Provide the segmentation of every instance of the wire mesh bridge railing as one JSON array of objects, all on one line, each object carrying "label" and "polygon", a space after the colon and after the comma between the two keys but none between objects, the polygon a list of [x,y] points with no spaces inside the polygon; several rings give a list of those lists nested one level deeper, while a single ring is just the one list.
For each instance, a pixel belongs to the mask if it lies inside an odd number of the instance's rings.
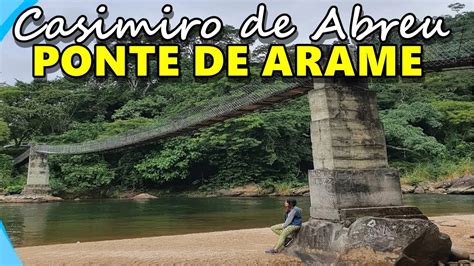
[{"label": "wire mesh bridge railing", "polygon": [[474,64],[474,43],[471,36],[471,40],[464,42],[462,40],[457,41],[452,41],[445,43],[438,43],[427,46],[424,50],[423,58],[425,71],[437,71],[445,69],[465,67],[472,67]]},{"label": "wire mesh bridge railing", "polygon": [[312,82],[308,78],[290,83],[258,84],[248,84],[235,91],[229,96],[207,103],[206,105],[190,109],[178,115],[160,120],[149,126],[141,128],[103,139],[101,139],[74,144],[52,145],[43,144],[35,146],[35,151],[40,153],[51,154],[82,154],[106,151],[149,142],[161,138],[178,135],[204,127],[224,120],[232,117],[236,117],[274,104],[291,98],[306,94],[312,87]]}]

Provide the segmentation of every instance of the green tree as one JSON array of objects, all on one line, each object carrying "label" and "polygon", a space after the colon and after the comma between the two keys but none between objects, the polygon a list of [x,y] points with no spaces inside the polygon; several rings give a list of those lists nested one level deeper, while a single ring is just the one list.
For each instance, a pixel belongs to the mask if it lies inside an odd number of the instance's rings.
[{"label": "green tree", "polygon": [[432,158],[441,157],[447,152],[446,147],[441,143],[431,134],[435,134],[438,129],[442,127],[441,120],[443,116],[429,104],[416,102],[411,104],[400,104],[397,108],[381,112],[382,121],[384,125],[387,143],[388,143],[389,154],[395,159],[414,160],[420,160]]},{"label": "green tree", "polygon": [[115,177],[115,173],[101,157],[97,155],[84,155],[82,156],[60,157],[51,157],[50,161],[51,171],[51,184],[52,188],[55,193],[62,193],[67,192],[78,195],[84,194],[97,196],[98,195],[105,195]]},{"label": "green tree", "polygon": [[0,145],[4,145],[4,144],[8,143],[8,142],[10,138],[10,130],[7,123],[1,120],[0,121]]}]

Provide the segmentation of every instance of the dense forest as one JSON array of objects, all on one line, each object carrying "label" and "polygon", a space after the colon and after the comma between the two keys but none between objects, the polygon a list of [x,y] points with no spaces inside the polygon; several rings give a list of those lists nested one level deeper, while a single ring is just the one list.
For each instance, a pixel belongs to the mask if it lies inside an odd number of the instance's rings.
[{"label": "dense forest", "polygon": [[[54,194],[79,196],[86,195],[97,197],[112,196],[118,191],[134,190],[199,191],[206,192],[251,183],[277,188],[294,187],[306,183],[307,172],[312,166],[311,148],[309,134],[309,107],[305,96],[265,110],[223,122],[191,134],[163,140],[155,144],[108,153],[73,156],[50,156],[51,184]],[[224,74],[208,79],[195,80],[192,75],[191,53],[193,44],[203,42],[197,36],[185,42],[180,42],[183,54],[181,60],[182,75],[180,79],[135,78],[131,67],[129,78],[116,78],[96,79],[88,77],[80,79],[60,78],[48,81],[36,80],[30,83],[18,82],[13,86],[0,87],[0,144],[4,146],[0,154],[0,186],[6,193],[18,193],[26,182],[26,166],[13,167],[12,158],[24,149],[25,143],[75,143],[115,135],[127,130],[149,125],[193,107],[205,104],[208,100],[224,97],[247,81],[229,79]],[[370,81],[370,89],[377,91],[378,105],[385,131],[391,167],[400,169],[403,182],[413,184],[444,179],[473,173],[474,129],[474,69],[429,73],[422,80],[380,79]],[[446,16],[447,25],[455,31],[473,31],[474,12],[465,12],[452,17]],[[268,45],[255,45],[251,57],[253,82],[273,82],[279,79],[259,80],[259,67]],[[221,47],[231,43],[242,42],[237,36],[235,27],[227,26],[218,39],[210,41]],[[433,40],[428,45],[441,45],[449,40]],[[143,38],[142,43],[160,42]]]}]

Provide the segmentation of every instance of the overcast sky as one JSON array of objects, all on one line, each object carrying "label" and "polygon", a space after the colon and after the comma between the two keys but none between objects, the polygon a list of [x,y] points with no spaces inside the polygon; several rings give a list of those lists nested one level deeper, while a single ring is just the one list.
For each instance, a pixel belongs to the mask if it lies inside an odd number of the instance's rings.
[{"label": "overcast sky", "polygon": [[[365,14],[370,15],[375,18],[399,18],[406,13],[411,12],[420,17],[449,14],[455,14],[447,8],[449,4],[460,0],[391,0],[387,1],[377,0],[358,1],[346,0],[335,1],[323,0],[281,0],[271,1],[237,0],[170,0],[166,1],[146,0],[135,1],[129,0],[40,0],[37,4],[42,7],[45,13],[46,19],[56,15],[63,15],[72,23],[79,15],[86,14],[90,20],[97,18],[96,9],[99,4],[107,4],[109,12],[109,20],[113,20],[120,15],[126,18],[148,18],[152,24],[162,18],[161,7],[165,4],[171,4],[174,9],[174,21],[184,16],[204,18],[215,15],[220,17],[224,23],[239,27],[244,19],[255,12],[258,3],[265,2],[268,8],[270,21],[281,13],[287,13],[291,15],[293,22],[298,28],[299,35],[294,43],[309,43],[309,37],[321,20],[331,5],[337,5],[345,24],[348,25],[352,8],[355,3],[362,3]],[[13,39],[10,31],[0,43],[0,82],[6,82],[14,85],[15,80],[32,81],[32,47],[23,48],[18,46]],[[466,4],[465,11],[473,10],[474,1],[460,1]],[[11,0],[0,0],[0,10],[2,7],[2,2]]]}]

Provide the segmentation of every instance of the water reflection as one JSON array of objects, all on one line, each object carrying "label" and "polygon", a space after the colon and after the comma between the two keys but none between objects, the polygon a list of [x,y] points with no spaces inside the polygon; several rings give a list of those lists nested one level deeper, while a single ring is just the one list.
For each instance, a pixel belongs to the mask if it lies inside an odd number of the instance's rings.
[{"label": "water reflection", "polygon": [[[282,206],[283,198],[162,198],[157,200],[143,201],[119,200],[105,200],[33,204],[0,204],[0,217],[3,221],[15,245],[20,246],[40,245],[58,243],[73,243],[79,241],[93,241],[111,239],[118,239],[176,234],[263,227],[282,221]],[[436,195],[411,195],[404,198],[405,204],[418,206],[428,215],[439,215],[457,213],[474,213],[474,196]],[[298,198],[299,204],[302,208],[306,219],[309,215],[309,197]]]}]

